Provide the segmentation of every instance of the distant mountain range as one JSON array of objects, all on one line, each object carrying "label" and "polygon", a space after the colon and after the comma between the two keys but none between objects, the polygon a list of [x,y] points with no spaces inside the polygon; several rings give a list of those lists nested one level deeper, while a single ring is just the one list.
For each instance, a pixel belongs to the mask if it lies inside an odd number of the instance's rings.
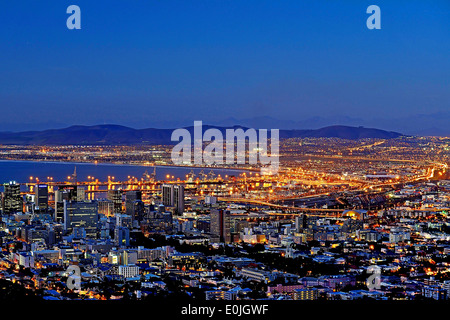
[{"label": "distant mountain range", "polygon": [[[160,129],[154,128],[138,129],[117,125],[106,125],[84,126],[77,125],[66,128],[37,131],[15,132],[0,132],[0,144],[15,145],[129,145],[146,144],[150,145],[163,144],[174,144],[178,142],[171,142],[172,129]],[[337,138],[355,140],[366,138],[391,139],[396,138],[403,135],[401,133],[371,128],[344,126],[337,125],[311,130],[280,130],[280,139],[289,138],[304,138],[311,137],[318,138],[322,137],[327,138]],[[220,129],[225,138],[225,130],[228,128],[241,128],[246,130],[246,127],[238,126],[233,126],[221,127],[217,126],[203,125],[203,131],[212,128]],[[193,125],[185,128],[193,135]]]},{"label": "distant mountain range", "polygon": [[[204,123],[219,127],[232,127],[236,125],[251,128],[277,128],[285,130],[296,130],[300,128],[311,130],[337,125],[355,127],[376,128],[388,131],[394,130],[405,135],[424,136],[435,136],[450,137],[450,111],[443,112],[408,114],[397,116],[386,114],[375,114],[365,117],[341,114],[326,114],[304,117],[293,116],[286,119],[264,115],[257,115],[247,118],[225,117],[211,114],[202,118]],[[191,126],[197,118],[192,115],[182,115],[183,121],[174,117],[169,117],[156,120],[147,114],[143,114],[138,117],[134,117],[130,120],[121,119],[121,125],[133,128],[142,129],[149,128],[170,129]],[[59,122],[49,118],[44,121],[35,119],[21,118],[13,119],[0,117],[0,130],[17,132],[24,131],[41,131],[50,128],[60,129],[69,127],[73,123]],[[107,119],[100,119],[90,118],[88,122],[79,123],[88,126],[94,126],[98,124],[108,124]]]},{"label": "distant mountain range", "polygon": [[[420,114],[396,116],[384,115],[365,117],[358,117],[343,115],[326,115],[303,117],[293,117],[289,119],[280,119],[276,117],[268,116],[256,116],[249,118],[237,118],[231,117],[218,120],[213,118],[203,121],[215,126],[224,127],[237,125],[254,128],[263,128],[296,129],[300,128],[307,129],[317,129],[338,124],[346,126],[355,127],[363,126],[367,128],[377,128],[388,131],[393,130],[400,132],[406,135],[423,136],[450,136],[450,128],[448,124],[450,121],[450,112],[437,112],[439,113]],[[184,127],[192,124],[192,120],[178,121],[170,119],[157,122],[157,128],[165,128]],[[143,119],[140,124],[126,124],[131,127],[145,128],[147,121]],[[42,124],[43,128],[48,127],[48,124]],[[12,126],[2,126],[9,129]],[[59,124],[59,128],[65,127]]]}]

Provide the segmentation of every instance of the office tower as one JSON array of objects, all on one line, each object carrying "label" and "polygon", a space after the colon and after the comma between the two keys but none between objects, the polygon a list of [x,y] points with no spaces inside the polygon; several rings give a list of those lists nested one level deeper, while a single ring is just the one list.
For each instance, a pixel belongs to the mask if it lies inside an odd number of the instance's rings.
[{"label": "office tower", "polygon": [[78,201],[83,202],[85,199],[85,191],[84,187],[80,186],[72,185],[65,185],[63,186],[59,186],[55,193],[55,206],[54,217],[55,221],[60,222],[64,221],[64,207],[63,202],[64,200],[69,201],[74,201],[74,202]]},{"label": "office tower", "polygon": [[130,233],[128,228],[127,227],[123,227],[117,226],[116,227],[114,231],[114,237],[115,245],[120,246],[129,246],[130,240]]},{"label": "office tower", "polygon": [[142,221],[144,214],[145,205],[144,204],[142,200],[142,195],[141,191],[128,191],[125,196],[126,200],[126,214],[131,216],[133,220]]},{"label": "office tower", "polygon": [[106,216],[113,216],[114,214],[114,205],[113,201],[104,199],[106,200],[99,200],[98,203],[99,210],[99,214],[102,214]]},{"label": "office tower", "polygon": [[77,201],[77,187],[72,185],[65,185],[63,186],[59,186],[57,191],[56,189],[55,194],[55,202],[54,219],[56,222],[60,222],[60,223],[64,221],[64,206],[63,202],[64,200],[69,201]]},{"label": "office tower", "polygon": [[85,197],[85,191],[84,187],[80,186],[72,185],[65,185],[63,186],[59,186],[57,191],[56,189],[55,194],[55,202],[62,202],[63,200],[72,201],[84,201]]},{"label": "office tower", "polygon": [[114,218],[116,219],[116,226],[123,227],[132,228],[132,224],[133,225],[131,216],[124,214],[115,214]]},{"label": "office tower", "polygon": [[74,227],[84,228],[86,232],[86,236],[92,238],[97,238],[98,209],[98,205],[96,201],[82,201],[84,202],[68,201],[64,200],[64,226],[65,230],[72,231]]},{"label": "office tower", "polygon": [[114,214],[117,213],[122,213],[122,191],[120,190],[108,190],[107,197],[107,199],[112,201],[114,205]]},{"label": "office tower", "polygon": [[46,211],[48,208],[48,186],[46,185],[36,185],[35,188],[35,206],[39,208],[40,211]]},{"label": "office tower", "polygon": [[184,209],[184,186],[180,185],[169,185],[165,184],[167,185],[162,185],[162,202],[164,206],[176,207],[175,208],[176,212],[179,214],[183,213]]},{"label": "office tower", "polygon": [[231,223],[232,223],[230,211],[226,210],[218,209],[212,209],[210,215],[210,233],[211,241],[216,242],[228,242],[226,243],[232,242],[231,229]]},{"label": "office tower", "polygon": [[131,201],[142,200],[142,192],[138,190],[136,191],[130,191],[126,192],[125,197],[126,201]]},{"label": "office tower", "polygon": [[4,184],[4,191],[2,195],[2,208],[3,214],[9,214],[19,212],[23,212],[23,199],[20,193],[20,185],[14,181],[9,182]]},{"label": "office tower", "polygon": [[175,187],[174,185],[174,198],[173,196],[174,203],[173,205],[176,209],[176,213],[178,214],[182,214],[184,211],[184,206],[185,208],[184,201],[184,186],[180,185],[176,185]]},{"label": "office tower", "polygon": [[206,220],[205,218],[198,218],[196,226],[197,230],[201,231],[206,234],[210,234],[210,220]]},{"label": "office tower", "polygon": [[33,194],[26,194],[24,198],[23,196],[24,202],[23,208],[25,212],[32,212],[34,211],[35,201],[35,195]]},{"label": "office tower", "polygon": [[301,214],[301,215],[295,217],[295,228],[296,232],[301,232],[306,228],[307,224],[307,217],[305,214]]},{"label": "office tower", "polygon": [[51,225],[51,229],[54,235],[55,244],[61,241],[62,241],[63,237],[64,226],[63,224],[59,224],[55,223],[56,224]]},{"label": "office tower", "polygon": [[54,221],[58,223],[62,223],[64,220],[64,202],[56,202],[55,200],[54,220]]},{"label": "office tower", "polygon": [[85,199],[85,188],[81,186],[77,186],[76,189],[76,201],[84,201]]},{"label": "office tower", "polygon": [[211,241],[214,242],[221,242],[223,238],[223,210],[213,209],[210,213],[210,233]]},{"label": "office tower", "polygon": [[173,196],[174,190],[173,185],[168,185],[164,184],[166,185],[162,185],[162,204],[165,206],[173,206]]},{"label": "office tower", "polygon": [[139,200],[136,200],[132,202],[127,202],[126,209],[126,214],[131,216],[133,220],[142,221],[142,220],[144,216],[145,209],[145,205],[143,201]]},{"label": "office tower", "polygon": [[303,229],[303,233],[305,233],[307,242],[308,241],[310,241],[314,240],[314,236],[318,229],[317,222],[318,224],[318,217],[310,216],[306,216],[306,219],[305,226]]}]

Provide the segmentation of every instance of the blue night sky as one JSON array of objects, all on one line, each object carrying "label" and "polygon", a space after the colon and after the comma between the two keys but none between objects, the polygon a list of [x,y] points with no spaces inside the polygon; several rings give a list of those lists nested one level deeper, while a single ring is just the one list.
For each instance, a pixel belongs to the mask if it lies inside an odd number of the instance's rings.
[{"label": "blue night sky", "polygon": [[[91,1],[76,0],[32,1],[17,0],[0,2],[0,131],[54,128],[75,124],[92,124],[115,123],[138,128],[192,125],[194,120],[220,124],[229,118],[242,119],[268,117],[281,120],[273,123],[302,128],[334,124],[364,125],[397,131],[448,130],[450,115],[450,1],[367,1],[207,0],[153,0]],[[369,30],[366,26],[366,7],[376,3],[381,9],[381,30]],[[66,29],[67,7],[73,4],[81,7],[81,30]]]}]

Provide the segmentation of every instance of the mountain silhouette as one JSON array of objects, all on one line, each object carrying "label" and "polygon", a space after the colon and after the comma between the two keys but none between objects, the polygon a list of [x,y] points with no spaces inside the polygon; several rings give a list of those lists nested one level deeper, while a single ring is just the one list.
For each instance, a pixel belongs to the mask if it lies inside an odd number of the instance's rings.
[{"label": "mountain silhouette", "polygon": [[[52,129],[40,131],[10,132],[0,132],[0,144],[11,145],[129,145],[146,144],[151,145],[166,144],[175,144],[179,141],[171,142],[171,136],[174,129],[159,129],[155,128],[139,129],[118,125],[107,124],[103,125],[86,126],[76,125],[61,129]],[[355,140],[368,138],[377,139],[389,139],[396,138],[403,135],[401,133],[372,128],[356,127],[335,125],[318,129],[300,130],[279,130],[280,139],[293,138],[335,138]],[[203,131],[212,128],[220,130],[225,139],[226,129],[234,129],[241,128],[245,130],[249,129],[241,126],[223,127],[207,125],[203,125]],[[193,138],[194,126],[184,128],[190,132]]]}]

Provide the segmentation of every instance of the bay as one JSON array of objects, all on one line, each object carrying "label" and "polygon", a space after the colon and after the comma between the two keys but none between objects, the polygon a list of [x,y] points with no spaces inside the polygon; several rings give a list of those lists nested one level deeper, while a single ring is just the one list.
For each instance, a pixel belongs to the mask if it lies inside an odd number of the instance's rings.
[{"label": "bay", "polygon": [[69,176],[73,174],[76,166],[77,177],[78,181],[87,181],[89,176],[102,181],[108,181],[108,176],[114,177],[114,181],[123,181],[127,180],[129,176],[141,179],[146,171],[148,174],[152,174],[155,167],[156,167],[156,180],[175,180],[178,178],[182,180],[186,179],[186,175],[193,171],[196,176],[202,171],[207,174],[213,170],[214,175],[229,176],[237,176],[246,170],[233,169],[203,168],[177,167],[165,166],[147,166],[118,164],[104,164],[60,162],[27,161],[5,160],[0,160],[0,183],[6,183],[10,181],[15,181],[19,183],[36,182],[36,177],[41,182],[47,182],[51,176],[53,182],[62,181],[67,181]]}]

